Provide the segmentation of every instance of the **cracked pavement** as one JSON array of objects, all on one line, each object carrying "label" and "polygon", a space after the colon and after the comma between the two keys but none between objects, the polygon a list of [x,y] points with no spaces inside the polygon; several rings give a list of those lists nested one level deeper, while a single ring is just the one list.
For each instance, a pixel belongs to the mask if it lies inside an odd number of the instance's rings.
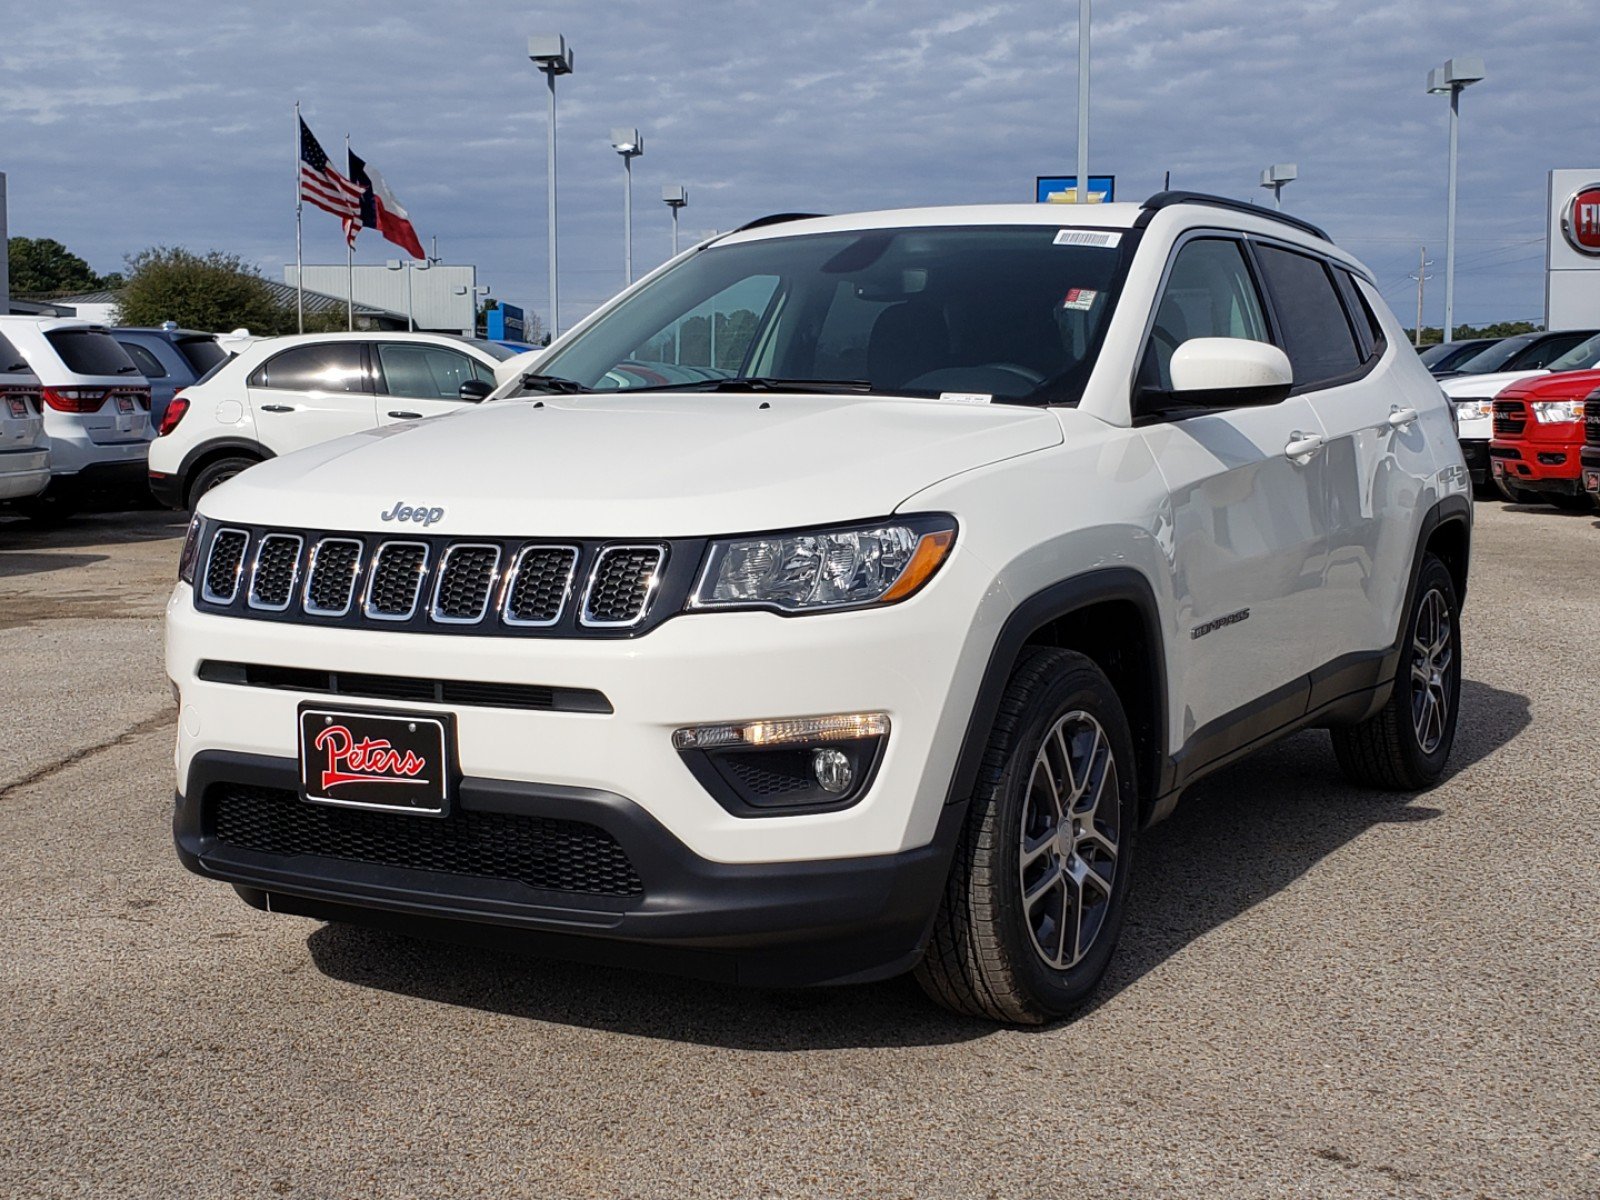
[{"label": "cracked pavement", "polygon": [[1325,736],[1307,732],[1209,779],[1140,844],[1131,911],[1118,956],[1097,1003],[1075,1022],[1019,1032],[948,1018],[905,981],[833,991],[761,992],[496,954],[260,913],[179,867],[170,846],[172,701],[161,667],[160,624],[184,522],[159,513],[100,515],[46,533],[0,518],[0,693],[10,732],[0,745],[0,1197],[220,1197],[1032,1197],[1037,1195],[1600,1198],[1600,898],[1595,733],[1600,717],[1600,521],[1482,502],[1464,639],[1463,719],[1448,779],[1410,801],[1355,790],[1339,781]]}]

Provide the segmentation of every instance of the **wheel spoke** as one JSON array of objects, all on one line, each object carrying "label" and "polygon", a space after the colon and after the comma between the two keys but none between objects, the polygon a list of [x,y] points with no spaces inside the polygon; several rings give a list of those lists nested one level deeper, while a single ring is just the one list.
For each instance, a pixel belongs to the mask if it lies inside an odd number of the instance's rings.
[{"label": "wheel spoke", "polygon": [[1031,840],[1025,834],[1022,842],[1020,866],[1024,872],[1054,845],[1056,837],[1056,828],[1051,828]]},{"label": "wheel spoke", "polygon": [[1030,780],[1030,791],[1035,787],[1042,773],[1044,779],[1045,789],[1054,813],[1054,820],[1050,823],[1052,831],[1061,818],[1063,811],[1062,800],[1052,767],[1043,753],[1035,764],[1033,776]]}]

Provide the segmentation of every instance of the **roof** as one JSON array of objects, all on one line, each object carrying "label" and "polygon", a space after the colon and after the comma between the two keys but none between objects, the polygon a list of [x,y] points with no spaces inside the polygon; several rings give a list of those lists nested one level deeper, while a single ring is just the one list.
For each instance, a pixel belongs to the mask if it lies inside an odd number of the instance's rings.
[{"label": "roof", "polygon": [[[304,307],[308,313],[343,313],[347,307],[345,297],[307,290],[304,294]],[[46,304],[68,306],[79,304],[112,304],[118,301],[121,292],[111,290],[100,290],[50,298]],[[271,292],[275,302],[286,307],[296,305],[296,291],[293,286],[269,279],[261,280]],[[405,319],[405,314],[357,302],[353,307],[357,315]]]}]

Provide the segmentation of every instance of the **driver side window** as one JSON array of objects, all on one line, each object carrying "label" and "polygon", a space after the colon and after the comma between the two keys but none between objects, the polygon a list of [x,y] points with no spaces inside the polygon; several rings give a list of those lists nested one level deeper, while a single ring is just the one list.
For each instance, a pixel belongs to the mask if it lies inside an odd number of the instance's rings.
[{"label": "driver side window", "polygon": [[1167,391],[1172,387],[1170,360],[1180,344],[1193,338],[1214,337],[1270,342],[1258,290],[1239,243],[1231,239],[1203,238],[1186,243],[1177,254],[1160,300],[1139,375],[1140,386]]}]

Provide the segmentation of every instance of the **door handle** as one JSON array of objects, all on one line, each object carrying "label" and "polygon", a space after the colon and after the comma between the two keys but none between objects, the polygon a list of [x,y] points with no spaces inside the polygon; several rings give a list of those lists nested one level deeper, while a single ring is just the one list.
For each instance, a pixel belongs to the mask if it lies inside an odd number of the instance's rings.
[{"label": "door handle", "polygon": [[423,415],[417,412],[398,410],[391,410],[386,414],[391,418],[406,420],[413,419],[420,419]]},{"label": "door handle", "polygon": [[1408,407],[1392,406],[1389,414],[1386,420],[1386,424],[1393,429],[1402,429],[1417,421],[1418,413],[1414,408]]},{"label": "door handle", "polygon": [[1306,434],[1296,430],[1291,436],[1283,451],[1286,457],[1293,459],[1306,458],[1323,448],[1326,439],[1320,434]]},{"label": "door handle", "polygon": [[291,412],[295,410],[294,406],[286,405],[261,405],[262,411],[277,413],[282,413]]}]

